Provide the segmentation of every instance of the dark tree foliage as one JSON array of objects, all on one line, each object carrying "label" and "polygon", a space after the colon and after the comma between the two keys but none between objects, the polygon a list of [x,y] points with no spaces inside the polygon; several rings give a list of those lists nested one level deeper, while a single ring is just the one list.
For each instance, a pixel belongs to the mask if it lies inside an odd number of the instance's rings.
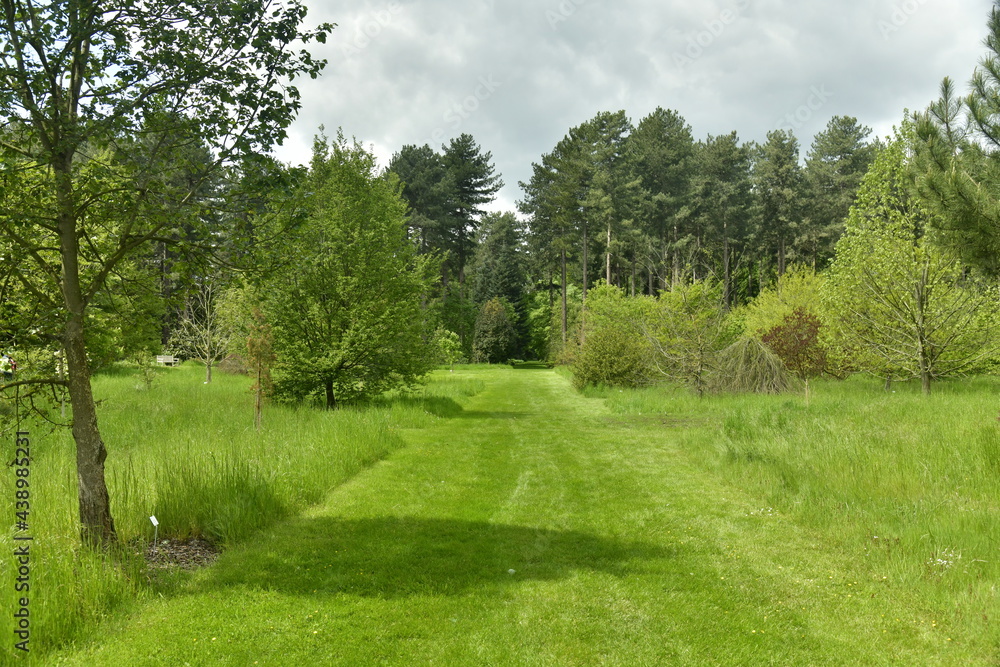
[{"label": "dark tree foliage", "polygon": [[789,370],[802,380],[821,375],[827,367],[827,355],[820,341],[821,322],[814,314],[798,308],[785,318],[784,322],[762,335],[762,341],[775,352]]},{"label": "dark tree foliage", "polygon": [[1000,274],[1000,193],[995,185],[1000,181],[1000,4],[992,8],[988,23],[987,52],[973,75],[970,94],[964,98],[958,96],[952,81],[947,77],[941,85],[941,97],[925,113],[916,115],[916,140],[912,142],[916,155],[913,174],[920,197],[936,214],[932,224],[942,232],[941,239],[972,265],[993,276]]},{"label": "dark tree foliage", "polygon": [[860,125],[855,117],[837,116],[830,120],[825,130],[816,135],[806,159],[805,175],[807,187],[807,223],[799,232],[796,239],[796,250],[799,258],[817,269],[826,265],[833,256],[835,243],[843,233],[844,222],[855,200],[862,180],[875,156],[879,144],[867,141],[871,133],[870,128]]},{"label": "dark tree foliage", "polygon": [[511,358],[516,342],[515,314],[512,306],[501,298],[493,298],[483,304],[476,320],[473,348],[473,358],[474,362],[497,363],[502,363]]}]

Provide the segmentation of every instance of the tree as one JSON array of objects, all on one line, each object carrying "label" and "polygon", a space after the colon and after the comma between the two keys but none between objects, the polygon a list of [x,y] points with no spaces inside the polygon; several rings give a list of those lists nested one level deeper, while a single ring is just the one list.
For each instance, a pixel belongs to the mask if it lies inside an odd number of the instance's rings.
[{"label": "tree", "polygon": [[686,215],[690,207],[691,183],[693,172],[694,141],[690,127],[676,111],[657,108],[653,113],[642,119],[628,138],[626,151],[632,170],[640,178],[640,188],[638,212],[639,225],[652,242],[656,252],[650,267],[650,277],[658,277],[658,288],[665,289],[681,280],[684,241],[688,234]]},{"label": "tree", "polygon": [[837,244],[835,259],[828,273],[825,297],[837,331],[852,353],[859,369],[888,378],[920,378],[924,393],[930,393],[932,379],[955,375],[975,365],[994,345],[997,320],[997,299],[973,283],[956,257],[935,245],[930,237],[930,214],[907,192],[905,140],[899,136],[880,152],[859,190],[858,199],[848,218],[844,235]]},{"label": "tree", "polygon": [[334,142],[316,139],[309,177],[301,195],[308,218],[272,249],[274,256],[285,260],[265,283],[261,296],[262,308],[272,328],[276,358],[273,371],[275,395],[292,400],[320,397],[331,410],[340,402],[366,398],[391,389],[413,386],[434,363],[426,339],[422,306],[440,264],[432,255],[418,255],[415,246],[407,237],[405,203],[400,196],[396,179],[380,177],[374,157],[357,143],[349,144],[341,134]]},{"label": "tree", "polygon": [[411,236],[417,243],[421,253],[448,250],[448,218],[455,195],[453,181],[441,155],[437,153],[428,145],[421,146],[405,145],[394,155],[387,170],[397,175],[402,184],[402,195],[410,207],[409,222]]},{"label": "tree", "polygon": [[820,339],[821,324],[819,318],[803,308],[796,308],[783,322],[764,334],[761,341],[771,348],[789,370],[805,383],[806,404],[809,402],[809,379],[820,375],[826,370],[827,358]]},{"label": "tree", "polygon": [[988,52],[974,72],[970,94],[965,98],[958,97],[952,80],[946,77],[941,86],[941,98],[915,117],[915,154],[913,175],[920,197],[936,215],[931,222],[941,232],[940,239],[972,265],[991,275],[1000,274],[1000,198],[995,185],[1000,179],[1000,44],[1000,6],[994,5],[989,18]]},{"label": "tree", "polygon": [[212,368],[227,357],[231,349],[234,332],[220,312],[219,301],[224,295],[214,280],[208,279],[196,288],[185,304],[178,326],[171,336],[170,347],[176,354],[194,359],[204,364],[206,368],[206,384],[212,381]]},{"label": "tree", "polygon": [[[707,272],[711,271],[722,278],[722,298],[726,309],[730,308],[735,301],[734,270],[738,263],[733,256],[741,249],[749,231],[747,226],[751,189],[751,147],[745,144],[740,145],[736,132],[727,135],[708,137],[706,141],[698,144],[695,158],[697,165],[694,187],[693,202],[696,225],[696,249],[712,248],[721,255],[719,263],[702,260]],[[698,266],[693,267],[695,280]]]},{"label": "tree", "polygon": [[589,385],[601,385],[617,387],[636,387],[648,384],[654,375],[650,358],[650,345],[642,334],[643,328],[655,306],[652,297],[627,297],[621,288],[603,283],[593,289],[588,303],[587,334],[573,365],[574,384],[579,388]]},{"label": "tree", "polygon": [[874,157],[878,145],[868,142],[870,128],[860,125],[854,117],[836,116],[831,119],[824,130],[816,135],[806,159],[805,176],[809,203],[806,212],[807,219],[796,237],[796,248],[799,258],[812,264],[813,268],[818,269],[825,265],[833,255],[833,247],[843,232],[845,220],[856,197],[858,188]]},{"label": "tree", "polygon": [[274,347],[274,340],[271,326],[267,322],[263,312],[257,307],[253,307],[250,314],[246,339],[246,358],[255,378],[255,382],[252,388],[254,395],[254,423],[256,432],[261,430],[263,396],[273,390],[273,382],[271,374],[271,368],[275,360]]},{"label": "tree", "polygon": [[455,333],[439,327],[434,333],[433,342],[433,347],[437,354],[437,362],[450,366],[451,373],[454,371],[454,365],[463,359],[463,353],[461,343],[459,336]]},{"label": "tree", "polygon": [[515,314],[512,305],[500,298],[493,298],[483,304],[476,321],[473,348],[473,361],[481,363],[501,363],[510,359],[516,344],[517,334],[515,326]]},{"label": "tree", "polygon": [[766,248],[774,254],[778,275],[784,274],[786,267],[786,259],[799,224],[801,215],[804,182],[799,160],[799,150],[798,141],[790,131],[776,130],[768,133],[766,143],[757,147],[753,170],[753,184],[756,197],[755,213],[758,218],[758,243],[760,252]]},{"label": "tree", "polygon": [[[0,207],[0,232],[34,263],[34,277],[21,280],[33,296],[64,316],[61,336],[68,366],[68,386],[73,408],[73,434],[76,445],[80,519],[85,543],[108,543],[116,538],[103,468],[107,453],[98,425],[87,357],[88,310],[118,266],[183,218],[193,192],[222,165],[241,154],[267,149],[280,140],[299,107],[298,92],[284,82],[300,74],[318,75],[325,63],[291,47],[296,41],[324,40],[328,24],[313,32],[299,31],[306,9],[295,0],[277,6],[270,2],[206,3],[187,0],[152,0],[139,4],[117,0],[98,4],[88,0],[40,4],[11,0],[0,5],[3,32],[0,38],[0,117],[5,126],[0,142],[5,190]],[[187,183],[171,178],[186,147],[201,141],[212,149],[215,160]],[[23,185],[28,178],[36,184],[35,206],[25,210],[7,196],[9,185]]]},{"label": "tree", "polygon": [[479,238],[469,272],[470,294],[474,302],[481,304],[494,297],[502,297],[512,304],[520,304],[526,289],[526,277],[522,226],[513,213],[489,213],[484,216],[481,222]]},{"label": "tree", "polygon": [[465,266],[472,254],[473,245],[480,218],[485,212],[481,207],[491,202],[503,186],[503,181],[495,172],[490,152],[483,153],[471,134],[462,134],[444,147],[443,162],[454,191],[450,203],[448,230],[450,246],[456,263],[455,269],[460,285],[465,283]]},{"label": "tree", "polygon": [[660,295],[657,309],[644,327],[644,333],[653,349],[652,358],[657,371],[669,379],[689,385],[699,396],[703,395],[708,385],[708,380],[715,367],[718,352],[730,342],[731,334],[727,325],[723,306],[721,284],[709,281],[693,283],[680,283],[671,290]]}]

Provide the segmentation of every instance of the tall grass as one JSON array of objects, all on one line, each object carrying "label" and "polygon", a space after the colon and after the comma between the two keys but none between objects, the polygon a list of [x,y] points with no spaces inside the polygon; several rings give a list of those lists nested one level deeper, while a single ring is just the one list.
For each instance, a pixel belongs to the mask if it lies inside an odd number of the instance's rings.
[{"label": "tall grass", "polygon": [[[74,450],[70,433],[35,423],[26,424],[32,433],[31,494],[31,578],[30,603],[33,653],[69,642],[107,614],[148,594],[142,552],[155,533],[149,516],[157,516],[160,537],[202,536],[223,545],[246,539],[262,527],[296,513],[319,500],[334,487],[403,444],[395,429],[426,424],[440,413],[457,408],[452,397],[477,393],[483,383],[441,372],[435,389],[384,399],[371,406],[347,408],[335,412],[275,405],[267,407],[261,432],[254,432],[250,381],[242,377],[217,374],[211,384],[202,384],[202,368],[193,365],[162,370],[150,389],[138,375],[120,371],[95,378],[94,387],[99,403],[99,421],[109,454],[106,464],[112,511],[122,548],[106,555],[79,547]],[[13,570],[14,473],[0,473],[0,495],[10,528],[0,535],[0,608],[13,609],[16,601]],[[13,641],[3,642],[0,661],[14,659]],[[13,457],[13,434],[4,434],[10,450]]]},{"label": "tall grass", "polygon": [[670,429],[667,434],[696,461],[766,500],[769,511],[782,513],[835,543],[895,581],[899,580],[962,621],[980,625],[1000,613],[1000,558],[1000,428],[997,398],[1000,380],[987,378],[938,383],[932,396],[921,395],[919,386],[900,384],[887,393],[879,381],[855,378],[845,382],[815,382],[812,401],[807,405],[801,396],[733,396],[698,399],[683,391],[665,387],[625,392],[603,390],[611,408],[622,414],[660,416]]}]

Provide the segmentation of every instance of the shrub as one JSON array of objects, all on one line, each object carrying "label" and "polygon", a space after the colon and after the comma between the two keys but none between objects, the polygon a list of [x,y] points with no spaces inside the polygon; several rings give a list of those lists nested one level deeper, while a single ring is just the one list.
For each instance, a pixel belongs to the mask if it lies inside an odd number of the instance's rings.
[{"label": "shrub", "polygon": [[603,385],[617,387],[639,387],[649,383],[651,376],[648,349],[641,335],[636,332],[631,332],[622,327],[600,327],[591,332],[580,350],[573,368],[575,386],[580,389],[588,385]]},{"label": "shrub", "polygon": [[709,380],[709,390],[715,393],[739,393],[778,394],[789,390],[793,383],[793,379],[779,357],[769,348],[759,340],[749,337],[743,337],[720,352],[717,358],[716,367]]}]

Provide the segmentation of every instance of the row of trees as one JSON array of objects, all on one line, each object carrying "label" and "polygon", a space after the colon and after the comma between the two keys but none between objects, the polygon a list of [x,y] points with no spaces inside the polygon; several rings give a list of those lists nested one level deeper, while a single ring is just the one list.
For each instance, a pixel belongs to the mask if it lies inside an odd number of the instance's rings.
[{"label": "row of trees", "polygon": [[908,120],[900,133],[880,148],[862,183],[829,268],[821,273],[803,265],[790,271],[745,306],[727,310],[722,282],[712,279],[678,284],[656,298],[644,296],[627,297],[621,289],[604,284],[591,295],[584,339],[574,368],[577,383],[636,386],[665,378],[690,384],[696,390],[780,392],[789,386],[787,373],[805,382],[822,374],[841,376],[860,371],[893,380],[919,379],[925,393],[930,393],[933,379],[993,370],[1000,359],[1000,293],[995,282],[969,266],[945,241],[944,220],[928,211],[914,185],[933,175],[919,170],[927,164],[916,156],[927,149]]},{"label": "row of trees", "polygon": [[741,143],[735,132],[696,141],[684,119],[674,111],[658,109],[633,127],[624,112],[603,112],[572,130],[534,166],[531,180],[521,184],[525,194],[519,208],[531,220],[527,241],[538,280],[561,289],[561,341],[569,340],[568,285],[579,284],[585,302],[587,289],[599,278],[635,293],[655,294],[684,282],[715,275],[723,284],[723,300],[728,308],[750,299],[795,261],[820,269],[828,263],[861,180],[878,147],[868,140],[871,131],[849,117],[835,117],[815,139],[803,165],[796,136],[780,130],[769,133],[765,144]]}]

